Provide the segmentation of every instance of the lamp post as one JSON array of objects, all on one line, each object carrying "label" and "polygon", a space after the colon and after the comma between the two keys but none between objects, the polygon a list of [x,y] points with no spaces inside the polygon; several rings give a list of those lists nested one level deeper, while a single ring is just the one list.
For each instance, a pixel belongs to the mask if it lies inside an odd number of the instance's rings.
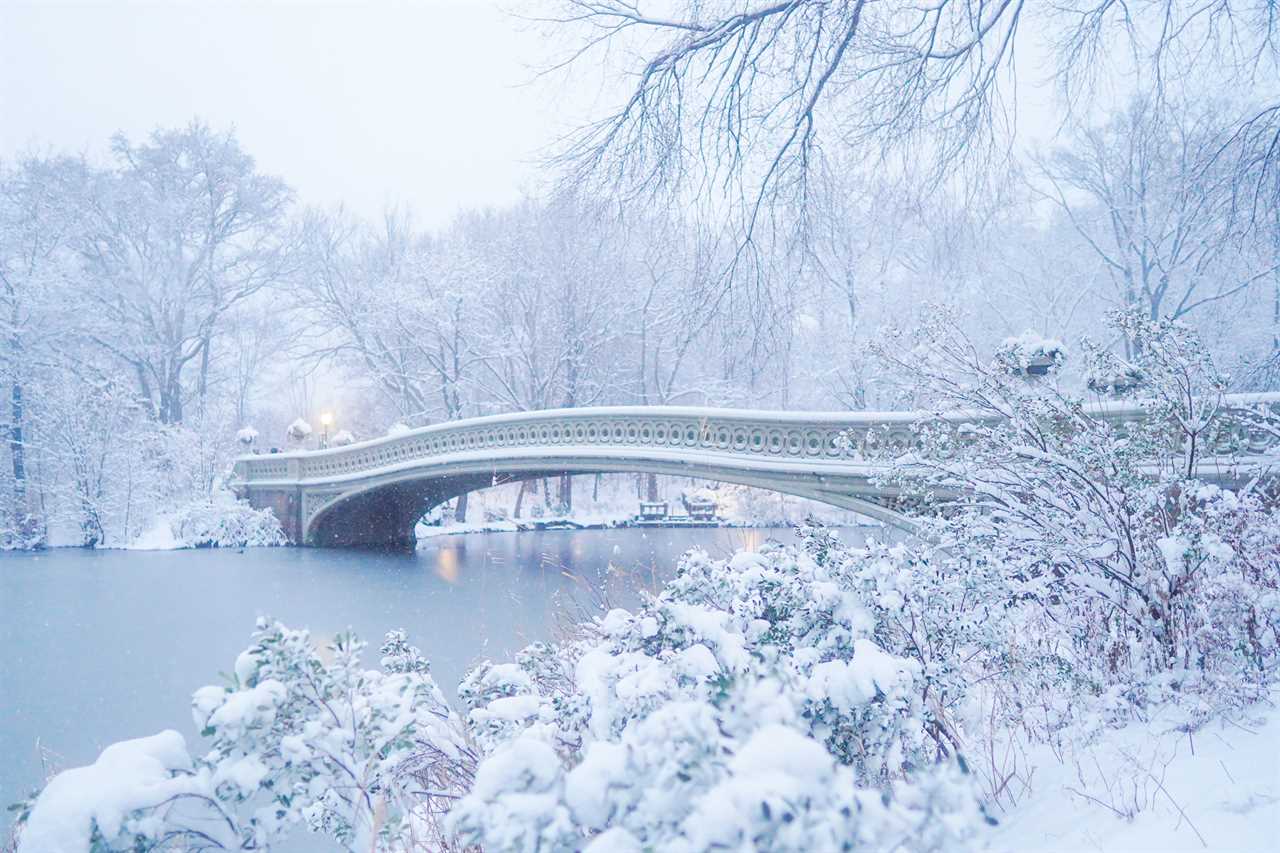
[{"label": "lamp post", "polygon": [[320,420],[322,427],[322,433],[320,445],[321,449],[327,448],[329,440],[329,432],[330,428],[333,423],[333,415],[329,412],[325,412],[320,415]]}]

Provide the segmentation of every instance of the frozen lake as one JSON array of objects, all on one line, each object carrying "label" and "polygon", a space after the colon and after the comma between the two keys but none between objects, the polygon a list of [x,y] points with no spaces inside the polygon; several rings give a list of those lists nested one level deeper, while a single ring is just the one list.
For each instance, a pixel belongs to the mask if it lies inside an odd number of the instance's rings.
[{"label": "frozen lake", "polygon": [[[190,740],[195,737],[188,707],[194,689],[218,682],[245,646],[258,615],[269,615],[325,638],[350,627],[373,646],[365,660],[376,666],[376,647],[386,629],[403,628],[431,660],[435,677],[450,697],[467,668],[481,657],[506,658],[529,642],[550,638],[561,602],[587,603],[603,590],[614,604],[631,606],[639,590],[656,586],[671,573],[680,554],[697,546],[717,557],[773,539],[793,542],[790,529],[631,529],[477,534],[432,538],[415,553],[296,549],[152,552],[61,550],[0,556],[0,805],[7,806],[41,783],[43,752],[60,768],[90,763],[106,744],[174,727]],[[7,829],[11,815],[0,807],[0,827]],[[861,532],[846,529],[844,539],[857,542]]]}]

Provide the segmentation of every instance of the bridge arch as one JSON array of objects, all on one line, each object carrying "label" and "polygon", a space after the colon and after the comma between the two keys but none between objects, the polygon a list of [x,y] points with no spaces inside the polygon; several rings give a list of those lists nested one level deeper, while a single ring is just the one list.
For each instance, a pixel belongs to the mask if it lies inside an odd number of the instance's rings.
[{"label": "bridge arch", "polygon": [[389,474],[347,487],[338,495],[328,498],[306,520],[299,540],[311,546],[411,546],[414,528],[424,513],[465,493],[521,481],[572,475],[613,474],[655,474],[695,478],[754,487],[813,500],[856,512],[902,529],[911,529],[909,518],[891,507],[883,494],[880,502],[839,489],[831,490],[831,484],[818,477],[799,477],[747,471],[696,460],[678,461],[638,457],[625,459],[609,458],[554,461],[542,456],[520,457],[508,456],[500,460],[456,466],[446,475],[431,469],[435,466]]}]

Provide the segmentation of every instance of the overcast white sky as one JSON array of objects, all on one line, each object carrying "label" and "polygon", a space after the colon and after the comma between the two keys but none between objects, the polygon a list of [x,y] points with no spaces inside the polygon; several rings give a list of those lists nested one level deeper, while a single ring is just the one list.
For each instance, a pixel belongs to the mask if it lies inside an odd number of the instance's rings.
[{"label": "overcast white sky", "polygon": [[[539,32],[507,11],[534,8],[533,0],[261,0],[247,3],[236,0],[86,0],[73,4],[44,0],[0,0],[0,159],[31,150],[70,150],[101,158],[111,134],[120,129],[137,140],[158,126],[180,126],[198,116],[218,128],[233,127],[262,170],[285,178],[307,204],[329,206],[342,201],[362,215],[375,216],[390,204],[410,204],[424,226],[445,225],[460,208],[506,203],[535,188],[541,177],[538,161],[564,132],[605,109],[601,78],[587,61],[552,79],[538,80],[535,71],[559,52]],[[1019,124],[1025,140],[1052,134],[1059,118],[1048,91],[1020,90]]]},{"label": "overcast white sky", "polygon": [[99,154],[117,129],[139,138],[155,127],[182,125],[197,115],[217,127],[235,126],[242,143],[265,171],[285,177],[305,202],[326,205],[344,201],[362,214],[375,215],[390,203],[409,203],[428,225],[445,224],[460,207],[510,202],[538,180],[537,157],[584,110],[589,99],[584,86],[570,100],[561,81],[530,84],[533,67],[550,54],[538,35],[491,0],[415,0],[332,4],[268,3],[134,3],[112,0],[75,4],[0,0],[0,157],[48,147]]}]

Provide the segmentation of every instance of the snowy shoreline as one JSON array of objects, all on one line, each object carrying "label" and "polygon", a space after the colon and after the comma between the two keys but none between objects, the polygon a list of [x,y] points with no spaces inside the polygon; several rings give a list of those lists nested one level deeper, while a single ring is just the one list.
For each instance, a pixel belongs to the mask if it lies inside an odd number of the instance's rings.
[{"label": "snowy shoreline", "polygon": [[[796,527],[796,522],[777,519],[761,521],[722,520],[713,524],[661,523],[635,524],[632,518],[558,517],[538,519],[439,525],[419,524],[415,530],[418,543],[441,537],[476,534],[628,529],[779,529]],[[238,550],[283,547],[297,547],[286,544],[230,544],[226,545],[185,543],[161,528],[160,524],[128,545],[98,544],[89,549],[97,551],[135,551]],[[52,551],[85,549],[79,545],[47,545],[33,549],[3,549],[0,553],[31,554]],[[835,525],[844,528],[879,529],[884,525],[863,523]]]},{"label": "snowy shoreline", "polygon": [[[415,531],[418,541],[444,536],[480,533],[537,532],[552,530],[656,529],[744,529],[791,528],[796,526],[795,522],[779,519],[759,521],[719,520],[714,523],[702,523],[660,522],[639,524],[631,517],[595,517],[567,516],[513,521],[509,520],[478,523],[454,523],[442,525],[418,525]],[[876,524],[860,524],[856,525],[838,525],[842,527],[878,528],[883,526]]]}]

